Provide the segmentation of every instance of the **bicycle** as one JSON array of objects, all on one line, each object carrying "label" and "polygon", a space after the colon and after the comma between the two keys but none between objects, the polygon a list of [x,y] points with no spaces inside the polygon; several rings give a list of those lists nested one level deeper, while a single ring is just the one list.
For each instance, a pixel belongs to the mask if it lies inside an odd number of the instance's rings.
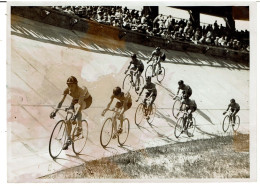
[{"label": "bicycle", "polygon": [[[134,73],[132,78],[131,75],[132,77],[131,73],[126,74],[125,79],[124,77],[122,88],[128,92],[131,88],[132,87],[136,88],[135,89],[135,92],[138,93],[137,87],[141,87],[144,83],[144,77],[143,79],[142,75],[138,78],[140,78],[139,85],[140,86],[135,86],[137,85],[137,81],[136,74],[138,72],[132,72]],[[133,78],[133,82],[131,81]]]},{"label": "bicycle", "polygon": [[222,126],[223,131],[226,132],[228,129],[230,125],[231,125],[234,132],[236,132],[238,129],[240,125],[240,118],[237,114],[235,120],[235,124],[232,120],[233,117],[231,117],[232,112],[229,110],[229,112],[224,118]]},{"label": "bicycle", "polygon": [[196,121],[194,117],[192,117],[192,124],[191,121],[188,117],[188,113],[185,109],[185,111],[183,111],[183,115],[177,120],[177,124],[175,125],[175,129],[174,133],[176,138],[180,138],[179,137],[183,132],[187,131],[187,135],[188,137],[192,137],[196,127]]},{"label": "bicycle", "polygon": [[145,73],[145,77],[151,76],[151,77],[155,76],[157,77],[157,81],[160,83],[161,83],[165,76],[165,68],[161,66],[161,72],[159,72],[159,65],[157,61],[156,63],[156,59],[154,59],[151,65],[149,65],[146,69]]},{"label": "bicycle", "polygon": [[[148,105],[150,105],[151,99],[151,94],[147,99],[146,105],[145,106],[144,100],[139,104],[136,110],[135,115],[135,124],[139,126],[139,125],[143,119],[144,115],[146,119],[149,124],[151,124],[153,121],[155,116],[156,110],[156,106],[153,102],[152,107],[150,110]],[[141,117],[139,120],[138,117]],[[137,100],[138,101],[139,97]]]},{"label": "bicycle", "polygon": [[181,110],[180,109],[182,102],[181,104],[182,95],[181,97],[177,95],[172,99],[175,100],[173,104],[172,111],[173,116],[176,118],[177,118]]},{"label": "bicycle", "polygon": [[105,111],[110,110],[108,111],[113,111],[113,113],[112,117],[108,117],[103,124],[100,135],[100,142],[103,148],[106,148],[111,140],[113,134],[113,138],[118,138],[118,142],[121,146],[125,143],[127,139],[129,134],[130,124],[128,119],[126,118],[123,119],[122,130],[120,133],[118,133],[119,129],[117,125],[117,119],[119,119],[120,111],[121,109],[116,110],[114,109],[108,109]]},{"label": "bicycle", "polygon": [[[82,120],[82,131],[80,135],[76,137],[77,130],[79,126],[78,127],[78,122],[75,122],[71,120],[75,113],[67,108],[63,109],[60,108],[55,110],[61,110],[66,112],[66,116],[65,119],[58,121],[54,127],[49,142],[49,152],[50,156],[54,159],[57,158],[63,149],[63,147],[66,142],[68,138],[68,135],[71,139],[73,152],[77,155],[81,153],[84,148],[86,144],[88,137],[88,124],[86,120]],[[73,127],[74,126],[72,134],[68,134],[67,128],[66,125],[67,125],[69,121]]]}]

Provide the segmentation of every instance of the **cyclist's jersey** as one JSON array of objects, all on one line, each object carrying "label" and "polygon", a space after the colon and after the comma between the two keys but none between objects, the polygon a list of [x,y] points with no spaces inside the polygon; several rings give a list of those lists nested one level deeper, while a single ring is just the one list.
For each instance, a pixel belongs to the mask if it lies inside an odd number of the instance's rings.
[{"label": "cyclist's jersey", "polygon": [[115,99],[119,100],[122,105],[123,105],[125,101],[127,103],[125,104],[132,103],[132,101],[130,93],[129,92],[127,93],[123,93],[118,96],[113,95],[112,94],[111,99],[117,98]]},{"label": "cyclist's jersey", "polygon": [[165,53],[164,53],[160,51],[155,50],[152,52],[152,56],[155,56],[157,61],[159,58],[159,56],[161,60],[162,58],[163,62],[166,58],[166,57]]},{"label": "cyclist's jersey", "polygon": [[157,94],[157,92],[156,85],[153,83],[149,83],[151,84],[145,84],[144,86],[144,90],[145,88],[150,95],[150,93]]},{"label": "cyclist's jersey", "polygon": [[144,65],[143,65],[142,61],[137,59],[138,60],[132,60],[130,63],[130,65],[133,65],[135,67],[133,68],[144,69]]},{"label": "cyclist's jersey", "polygon": [[189,85],[185,85],[182,87],[179,86],[179,89],[186,91],[184,92],[187,93],[192,91],[191,87]]},{"label": "cyclist's jersey", "polygon": [[195,101],[196,100],[193,100],[189,99],[185,100],[183,98],[182,103],[183,104],[187,105],[189,109],[194,110],[198,109],[197,108],[197,105]]},{"label": "cyclist's jersey", "polygon": [[231,103],[227,106],[230,107],[232,108],[230,109],[240,109],[240,105],[237,103]]},{"label": "cyclist's jersey", "polygon": [[82,100],[86,100],[90,95],[87,88],[84,85],[82,88],[78,86],[77,87],[75,91],[76,92],[72,92],[68,89],[70,88],[66,88],[63,92],[63,95],[70,95],[73,99],[72,98],[72,103],[75,104],[84,101]]}]

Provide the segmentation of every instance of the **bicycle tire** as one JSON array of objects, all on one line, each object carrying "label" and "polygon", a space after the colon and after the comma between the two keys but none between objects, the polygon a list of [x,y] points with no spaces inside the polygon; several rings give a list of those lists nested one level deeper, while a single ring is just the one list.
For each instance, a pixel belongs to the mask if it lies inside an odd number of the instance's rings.
[{"label": "bicycle tire", "polygon": [[[153,102],[152,108],[152,112],[151,110],[152,113],[149,113],[149,120],[148,118],[147,121],[149,124],[152,124],[153,121],[156,113],[156,106]],[[154,117],[150,117],[151,115]]]},{"label": "bicycle tire", "polygon": [[230,124],[230,116],[228,115],[226,116],[225,117],[223,121],[222,128],[225,133],[228,129]]},{"label": "bicycle tire", "polygon": [[[137,108],[135,114],[135,124],[139,126],[142,121],[142,120],[144,116],[143,109],[144,105],[141,103],[140,103]],[[139,122],[137,120],[137,115],[138,111],[140,116],[141,114],[141,118]]]},{"label": "bicycle tire", "polygon": [[[153,70],[153,66],[151,65],[150,65],[146,68],[145,75],[146,79],[148,76],[152,77]],[[150,71],[152,72],[149,72]]]},{"label": "bicycle tire", "polygon": [[[180,117],[177,121],[176,125],[175,126],[174,134],[176,138],[179,138],[180,134],[181,135],[183,131],[183,121],[184,121],[183,117]],[[179,134],[178,132],[179,130]]]},{"label": "bicycle tire", "polygon": [[[65,126],[65,121],[63,120],[61,120],[57,122],[51,134],[49,142],[49,152],[50,156],[54,159],[57,157],[58,157],[62,150],[63,146],[67,139],[67,136]],[[58,147],[54,144],[55,138],[54,132],[57,132],[58,129],[58,135],[60,135],[61,136],[57,139],[57,143],[56,143]],[[61,125],[60,126],[60,127],[57,126]],[[56,151],[58,152],[53,152]]]},{"label": "bicycle tire", "polygon": [[187,130],[187,133],[188,137],[193,137],[194,132],[196,128],[196,121],[194,117],[192,117],[193,124],[191,125],[193,126],[189,126]]},{"label": "bicycle tire", "polygon": [[139,90],[137,90],[137,87],[139,86],[135,85],[135,91],[138,95],[138,91],[140,91],[141,87],[143,87],[144,83],[144,79],[141,75],[140,77],[139,88]]},{"label": "bicycle tire", "polygon": [[236,117],[235,122],[236,120],[235,125],[232,125],[233,130],[235,133],[238,129],[240,125],[240,118],[237,114]]},{"label": "bicycle tire", "polygon": [[175,100],[173,105],[172,112],[173,115],[176,119],[177,117],[177,116],[180,111],[181,101],[179,100]]},{"label": "bicycle tire", "polygon": [[77,134],[77,129],[75,126],[74,128],[72,136],[72,142],[73,140],[72,147],[72,148],[75,154],[80,154],[84,148],[86,144],[88,137],[88,122],[86,120],[82,120],[82,134],[78,137],[75,136],[76,132]]},{"label": "bicycle tire", "polygon": [[[123,125],[122,129],[123,129],[121,134],[119,134],[118,138],[118,142],[121,146],[125,144],[123,143],[125,143],[127,139],[129,134],[130,124],[129,120],[126,118],[123,120]],[[126,124],[125,122],[126,120]]]},{"label": "bicycle tire", "polygon": [[[111,140],[113,132],[113,122],[112,118],[107,118],[104,123],[101,130],[100,137],[100,142],[103,148],[104,148],[108,145]],[[111,129],[107,131],[106,132],[108,132],[107,135],[108,139],[106,143],[103,142],[103,134],[106,135],[103,133],[106,133],[103,131],[105,126],[107,127],[107,125],[109,125],[108,121],[111,121]],[[110,135],[109,133],[110,131]]]},{"label": "bicycle tire", "polygon": [[[159,72],[159,65],[158,68],[156,67],[158,70],[156,72],[157,80],[160,84],[162,82],[165,76],[165,69],[166,68],[162,67],[161,68],[162,71],[160,75]],[[158,65],[158,64],[157,63],[157,65]]]},{"label": "bicycle tire", "polygon": [[131,81],[131,75],[129,74],[127,74],[124,79],[123,82],[122,89],[123,89],[128,92],[129,92],[132,86]]}]

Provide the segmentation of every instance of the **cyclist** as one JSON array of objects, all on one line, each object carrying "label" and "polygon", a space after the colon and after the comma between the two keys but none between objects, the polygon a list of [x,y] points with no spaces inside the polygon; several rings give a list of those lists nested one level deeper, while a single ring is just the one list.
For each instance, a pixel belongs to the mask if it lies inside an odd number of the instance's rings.
[{"label": "cyclist", "polygon": [[[157,47],[152,53],[152,55],[148,61],[147,64],[153,59],[154,56],[156,60],[156,64],[160,65],[159,66],[159,75],[162,71],[161,70],[161,62],[164,61],[165,61],[166,57],[165,53],[160,51],[160,47]],[[153,68],[153,72],[152,77],[153,77],[155,73],[155,69],[156,65],[154,65]]]},{"label": "cyclist", "polygon": [[229,109],[230,107],[231,109],[231,115],[230,115],[232,118],[233,123],[231,124],[234,125],[235,123],[235,117],[237,113],[238,113],[240,109],[240,105],[234,101],[236,100],[232,98],[230,101],[230,105],[229,103],[227,110],[223,113],[224,116]]},{"label": "cyclist", "polygon": [[103,116],[104,116],[106,112],[110,107],[115,97],[118,101],[116,104],[114,109],[117,111],[121,109],[119,117],[120,123],[120,127],[118,131],[113,135],[113,139],[114,138],[121,133],[122,133],[122,128],[124,116],[125,111],[126,111],[131,108],[132,104],[132,101],[131,96],[129,92],[127,93],[122,92],[120,87],[116,87],[113,89],[113,93],[110,99],[110,101],[107,106],[107,108],[103,110],[102,115]]},{"label": "cyclist", "polygon": [[192,113],[196,111],[197,109],[197,105],[195,101],[195,100],[188,99],[190,98],[186,95],[188,94],[184,94],[183,97],[183,99],[181,105],[180,109],[181,107],[182,109],[184,104],[185,106],[185,110],[186,110],[188,114],[187,118],[191,121],[190,124],[191,127],[193,123],[192,118]]},{"label": "cyclist", "polygon": [[130,69],[131,79],[131,83],[133,83],[133,72],[135,71],[136,76],[137,80],[137,86],[139,86],[135,89],[138,91],[139,90],[140,82],[140,77],[144,69],[144,66],[141,60],[138,60],[136,54],[132,54],[131,56],[132,60],[129,65],[126,71],[125,70],[125,74],[127,73],[131,65],[132,65],[134,66]]},{"label": "cyclist", "polygon": [[77,136],[81,135],[82,131],[82,125],[81,121],[82,119],[82,115],[81,111],[86,109],[89,108],[92,103],[92,97],[89,93],[87,88],[85,86],[79,87],[77,79],[73,76],[72,76],[67,79],[67,86],[68,86],[63,92],[61,100],[56,107],[57,109],[50,114],[50,118],[54,118],[55,117],[58,110],[62,105],[67,95],[69,95],[73,98],[71,103],[68,109],[74,111],[74,115],[72,119],[71,117],[72,123],[68,121],[66,125],[68,136],[67,142],[63,145],[63,150],[67,150],[69,145],[71,144],[71,135],[72,124],[73,123],[78,122],[78,126],[76,136]]},{"label": "cyclist", "polygon": [[[135,101],[137,102],[143,91],[145,89],[147,90],[146,95],[144,100],[144,104],[146,108],[147,106],[147,102],[146,104],[148,97],[150,97],[151,95],[152,99],[149,105],[148,106],[149,111],[151,111],[152,107],[152,105],[154,102],[157,96],[157,91],[156,86],[155,84],[151,82],[151,77],[149,76],[147,77],[146,78],[146,83],[143,87],[139,94],[139,96],[137,100]],[[149,113],[145,113],[146,116]]]},{"label": "cyclist", "polygon": [[178,95],[180,90],[184,90],[182,92],[184,96],[185,93],[188,98],[192,95],[192,90],[190,86],[183,83],[185,82],[182,80],[181,79],[178,83],[179,87],[178,88],[177,95]]}]

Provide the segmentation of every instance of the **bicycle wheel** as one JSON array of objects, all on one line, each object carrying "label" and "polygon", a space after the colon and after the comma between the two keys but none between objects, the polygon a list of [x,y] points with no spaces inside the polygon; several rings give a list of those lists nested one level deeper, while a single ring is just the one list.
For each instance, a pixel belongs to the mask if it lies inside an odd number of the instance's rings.
[{"label": "bicycle wheel", "polygon": [[156,106],[153,102],[152,109],[149,114],[149,118],[148,116],[147,121],[150,125],[153,121],[156,113]]},{"label": "bicycle wheel", "polygon": [[49,153],[50,155],[53,159],[57,157],[61,153],[63,146],[67,139],[67,136],[65,126],[65,122],[64,120],[60,120],[55,126],[52,132],[49,143]]},{"label": "bicycle wheel", "polygon": [[225,133],[228,129],[230,124],[230,118],[228,114],[227,117],[226,115],[223,121],[222,128]]},{"label": "bicycle wheel", "polygon": [[240,125],[240,117],[237,115],[236,114],[235,124],[233,125],[232,126],[234,132],[236,132],[238,129]]},{"label": "bicycle wheel", "polygon": [[141,103],[140,103],[137,108],[135,114],[135,124],[138,125],[140,124],[144,116],[143,112],[144,108],[144,105]]},{"label": "bicycle wheel", "polygon": [[175,129],[174,133],[176,138],[180,138],[179,137],[182,133],[183,132],[184,120],[182,116],[181,118],[180,118],[177,120],[177,124],[175,125]]},{"label": "bicycle wheel", "polygon": [[126,141],[128,137],[129,133],[130,125],[129,121],[126,117],[123,121],[122,132],[123,133],[119,134],[118,139],[118,143],[121,145],[123,145]]},{"label": "bicycle wheel", "polygon": [[128,91],[126,92],[130,91],[132,85],[131,84],[131,75],[129,74],[127,74],[124,79],[123,82],[122,88],[126,91]]},{"label": "bicycle wheel", "polygon": [[154,66],[150,65],[146,68],[145,75],[145,77],[149,77],[148,76],[152,77],[153,71],[153,67]]},{"label": "bicycle wheel", "polygon": [[[193,124],[191,126],[188,126],[187,133],[188,137],[192,137],[196,127],[196,121],[194,117],[192,117]],[[190,123],[188,124],[190,125]]]},{"label": "bicycle wheel", "polygon": [[165,68],[163,67],[161,67],[161,73],[159,73],[159,66],[157,65],[156,69],[157,69],[156,73],[157,77],[157,81],[160,83],[161,83],[165,76]]},{"label": "bicycle wheel", "polygon": [[101,130],[100,138],[100,142],[103,148],[105,148],[109,143],[111,139],[113,131],[113,125],[112,118],[107,118],[105,121]]},{"label": "bicycle wheel", "polygon": [[86,120],[82,120],[82,133],[78,136],[76,136],[77,131],[77,127],[74,127],[73,133],[72,136],[73,144],[72,142],[72,147],[75,154],[79,154],[84,148],[86,144],[88,137],[88,124]]},{"label": "bicycle wheel", "polygon": [[180,112],[181,102],[181,101],[177,99],[177,101],[176,99],[173,105],[172,112],[172,113],[175,118],[177,118],[178,113]]},{"label": "bicycle wheel", "polygon": [[140,77],[139,88],[140,89],[138,90],[137,89],[138,85],[136,83],[135,87],[135,91],[138,95],[138,92],[139,90],[140,91],[141,87],[143,87],[144,83],[144,79],[141,75]]}]

